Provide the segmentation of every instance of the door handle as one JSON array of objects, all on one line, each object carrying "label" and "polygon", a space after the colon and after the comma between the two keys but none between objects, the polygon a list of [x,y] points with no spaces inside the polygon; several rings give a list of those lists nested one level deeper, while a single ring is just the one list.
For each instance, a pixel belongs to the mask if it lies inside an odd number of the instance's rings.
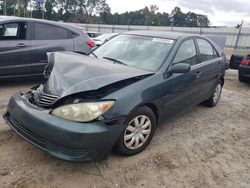
[{"label": "door handle", "polygon": [[16,47],[21,48],[27,47],[29,46],[24,44],[24,43],[20,43],[16,45]]},{"label": "door handle", "polygon": [[199,72],[201,71],[197,72],[194,74],[196,78],[200,78],[201,72]]}]

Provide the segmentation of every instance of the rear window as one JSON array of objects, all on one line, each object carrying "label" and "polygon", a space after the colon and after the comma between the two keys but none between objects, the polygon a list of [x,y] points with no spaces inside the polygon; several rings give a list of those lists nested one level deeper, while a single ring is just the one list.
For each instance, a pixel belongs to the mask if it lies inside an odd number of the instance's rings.
[{"label": "rear window", "polygon": [[50,25],[46,24],[36,23],[34,25],[34,39],[37,40],[56,40],[65,39],[69,39],[69,31],[66,29],[55,26]]},{"label": "rear window", "polygon": [[6,23],[8,24],[4,24],[0,25],[0,40],[22,40],[26,39],[26,33],[27,27],[26,23]]}]

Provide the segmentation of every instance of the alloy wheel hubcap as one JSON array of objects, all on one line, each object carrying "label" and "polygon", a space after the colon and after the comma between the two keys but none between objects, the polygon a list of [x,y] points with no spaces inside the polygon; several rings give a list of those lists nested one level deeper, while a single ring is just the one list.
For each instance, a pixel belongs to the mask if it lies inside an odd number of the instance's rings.
[{"label": "alloy wheel hubcap", "polygon": [[213,98],[214,103],[218,102],[219,98],[220,98],[221,90],[222,89],[221,84],[218,84],[215,89],[214,93]]},{"label": "alloy wheel hubcap", "polygon": [[144,115],[136,116],[136,117],[130,121],[124,133],[124,143],[127,148],[133,150],[140,148],[148,139],[149,136],[151,132],[151,123],[150,119],[146,116]]}]

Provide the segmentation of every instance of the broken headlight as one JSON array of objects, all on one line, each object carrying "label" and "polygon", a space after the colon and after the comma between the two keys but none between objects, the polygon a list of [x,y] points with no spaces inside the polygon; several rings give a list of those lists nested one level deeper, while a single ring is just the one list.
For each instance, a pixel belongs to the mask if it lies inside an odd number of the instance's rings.
[{"label": "broken headlight", "polygon": [[51,114],[57,117],[62,118],[68,120],[79,122],[86,122],[91,121],[96,119],[106,112],[107,111],[114,105],[115,101],[101,101],[103,102],[98,102],[80,103],[72,104],[59,107],[55,109],[51,112]]}]

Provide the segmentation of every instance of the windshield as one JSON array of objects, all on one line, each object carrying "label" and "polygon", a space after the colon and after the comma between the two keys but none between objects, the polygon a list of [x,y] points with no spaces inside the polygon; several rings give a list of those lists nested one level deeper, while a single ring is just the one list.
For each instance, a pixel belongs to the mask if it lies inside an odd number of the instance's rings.
[{"label": "windshield", "polygon": [[96,57],[105,59],[114,60],[111,62],[123,64],[129,66],[147,70],[154,71],[158,70],[161,65],[168,54],[173,45],[174,41],[170,39],[166,39],[149,37],[140,36],[124,35],[119,35],[98,48],[93,52]]}]

